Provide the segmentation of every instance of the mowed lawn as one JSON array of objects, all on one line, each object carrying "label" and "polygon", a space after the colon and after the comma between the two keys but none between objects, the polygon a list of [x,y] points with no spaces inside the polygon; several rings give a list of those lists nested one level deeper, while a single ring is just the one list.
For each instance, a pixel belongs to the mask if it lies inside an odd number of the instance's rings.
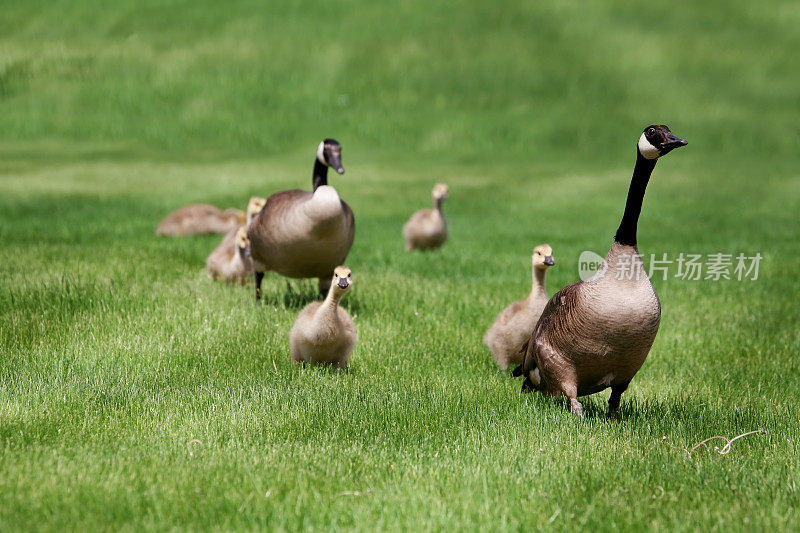
[{"label": "mowed lawn", "polygon": [[[262,529],[435,530],[463,529],[796,530],[800,527],[798,239],[800,200],[796,59],[800,10],[793,2],[646,5],[621,1],[539,6],[521,3],[301,2],[295,4],[154,2],[114,4],[83,2],[8,2],[2,7],[0,41],[0,530]],[[556,265],[546,277],[550,293],[578,279],[578,256],[586,249],[605,254],[621,216],[641,128],[652,122],[665,123],[691,144],[659,161],[647,192],[638,233],[642,254],[762,254],[758,280],[689,281],[674,277],[653,280],[662,304],[662,325],[650,356],[624,396],[619,417],[606,416],[607,392],[583,399],[586,418],[576,419],[562,400],[519,393],[521,381],[497,369],[481,339],[498,311],[530,290],[530,251],[543,241],[553,246]],[[156,238],[155,225],[168,211],[195,201],[242,207],[250,196],[310,185],[315,147],[327,135],[341,141],[346,174],[330,178],[356,214],[357,235],[348,260],[356,285],[342,302],[357,322],[360,337],[347,372],[295,366],[288,355],[288,333],[298,311],[315,297],[316,282],[265,277],[264,305],[255,306],[252,289],[207,280],[203,262],[220,237]],[[404,253],[401,226],[414,210],[427,206],[435,182],[448,183],[451,238],[440,252]],[[704,439],[756,431],[721,453],[724,439],[688,452]]]}]

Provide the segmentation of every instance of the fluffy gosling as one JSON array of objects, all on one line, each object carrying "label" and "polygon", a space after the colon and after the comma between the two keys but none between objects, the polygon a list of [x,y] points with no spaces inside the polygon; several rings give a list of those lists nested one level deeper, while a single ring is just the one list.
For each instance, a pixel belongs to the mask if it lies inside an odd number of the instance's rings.
[{"label": "fluffy gosling", "polygon": [[433,208],[416,211],[403,227],[403,233],[406,243],[406,250],[410,251],[418,249],[432,249],[441,247],[446,241],[448,236],[446,219],[442,207],[444,199],[449,196],[449,189],[447,185],[438,182],[432,190]]},{"label": "fluffy gosling", "polygon": [[301,311],[290,333],[290,348],[292,359],[297,363],[314,363],[334,365],[340,369],[346,368],[353,348],[358,339],[354,323],[347,312],[338,305],[342,297],[349,291],[353,284],[351,270],[345,266],[339,266],[334,269],[332,281],[326,298],[321,302],[312,302]]},{"label": "fluffy gosling", "polygon": [[545,278],[547,269],[555,264],[551,247],[546,244],[541,244],[534,249],[532,256],[532,288],[529,294],[524,300],[513,302],[497,315],[496,319],[483,338],[483,342],[491,351],[497,364],[504,370],[511,364],[521,364],[523,356],[520,351],[523,345],[530,337],[543,310],[549,299],[546,291]]}]

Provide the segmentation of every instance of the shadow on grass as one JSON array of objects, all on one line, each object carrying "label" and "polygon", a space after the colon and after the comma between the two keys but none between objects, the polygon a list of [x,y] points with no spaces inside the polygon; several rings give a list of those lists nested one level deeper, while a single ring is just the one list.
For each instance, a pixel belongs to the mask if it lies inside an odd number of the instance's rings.
[{"label": "shadow on grass", "polygon": [[[769,424],[762,411],[756,408],[742,405],[732,405],[728,408],[720,409],[719,405],[712,405],[704,398],[696,398],[681,394],[671,398],[628,398],[624,396],[617,412],[613,414],[608,412],[608,392],[578,398],[583,407],[583,420],[588,421],[604,421],[624,423],[628,425],[649,425],[654,422],[664,421],[676,425],[693,426],[706,424],[712,418],[719,427],[743,425],[753,426]],[[530,397],[539,409],[570,413],[570,404],[566,397],[557,397],[545,395],[537,392],[531,392]]]},{"label": "shadow on grass", "polygon": [[[285,283],[285,290],[280,289],[282,281],[278,279],[274,278],[268,281],[265,277],[262,287],[262,304],[290,309],[300,309],[312,302],[320,299],[316,286],[316,283],[310,284],[303,280],[296,284],[292,283],[289,279],[282,278]],[[251,277],[247,286],[250,287],[251,295],[254,302],[254,282]],[[268,282],[272,285],[272,290],[264,291],[263,289]]]},{"label": "shadow on grass", "polygon": [[[325,296],[318,294],[317,281],[300,280],[296,282],[283,278],[285,285],[285,290],[280,289],[281,283],[278,279],[270,280],[272,286],[270,291],[262,291],[262,304],[298,310],[315,301],[322,301]],[[346,310],[352,315],[357,315],[361,308],[359,300],[355,295],[349,294],[340,301],[340,306]],[[252,293],[254,289],[254,280],[250,279],[247,285]],[[262,289],[268,282],[266,277]]]}]

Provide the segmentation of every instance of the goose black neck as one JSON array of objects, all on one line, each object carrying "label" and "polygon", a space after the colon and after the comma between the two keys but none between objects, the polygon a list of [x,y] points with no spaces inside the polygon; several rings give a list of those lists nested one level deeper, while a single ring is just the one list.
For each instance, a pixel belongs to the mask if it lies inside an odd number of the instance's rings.
[{"label": "goose black neck", "polygon": [[637,242],[637,227],[646,188],[653,170],[656,164],[657,159],[645,159],[637,149],[637,158],[628,194],[624,213],[615,237],[615,242],[625,245],[636,246]]},{"label": "goose black neck", "polygon": [[315,192],[317,188],[323,185],[327,185],[328,166],[322,163],[317,159],[315,159],[315,162],[313,174],[313,189]]}]

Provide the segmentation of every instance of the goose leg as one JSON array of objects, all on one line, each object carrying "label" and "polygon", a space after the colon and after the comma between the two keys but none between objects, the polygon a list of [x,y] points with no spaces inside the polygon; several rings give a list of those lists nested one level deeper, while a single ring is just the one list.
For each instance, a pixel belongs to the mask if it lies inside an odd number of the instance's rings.
[{"label": "goose leg", "polygon": [[261,286],[264,275],[264,272],[255,271],[255,294],[256,302],[259,303],[261,302]]},{"label": "goose leg", "polygon": [[319,296],[324,299],[327,295],[330,288],[331,283],[333,274],[333,271],[329,277],[323,277],[319,278],[318,286],[319,288]]},{"label": "goose leg", "polygon": [[612,386],[612,390],[611,395],[608,402],[609,408],[609,413],[612,414],[616,412],[620,404],[621,396],[623,392],[627,389],[630,382],[626,382],[621,384]]},{"label": "goose leg", "polygon": [[570,402],[571,412],[575,415],[582,418],[583,416],[583,409],[581,403],[577,399],[577,387],[573,385],[569,385],[564,388],[564,393],[568,398]]},{"label": "goose leg", "polygon": [[582,418],[583,414],[582,404],[575,398],[570,398],[571,412],[575,415]]}]

